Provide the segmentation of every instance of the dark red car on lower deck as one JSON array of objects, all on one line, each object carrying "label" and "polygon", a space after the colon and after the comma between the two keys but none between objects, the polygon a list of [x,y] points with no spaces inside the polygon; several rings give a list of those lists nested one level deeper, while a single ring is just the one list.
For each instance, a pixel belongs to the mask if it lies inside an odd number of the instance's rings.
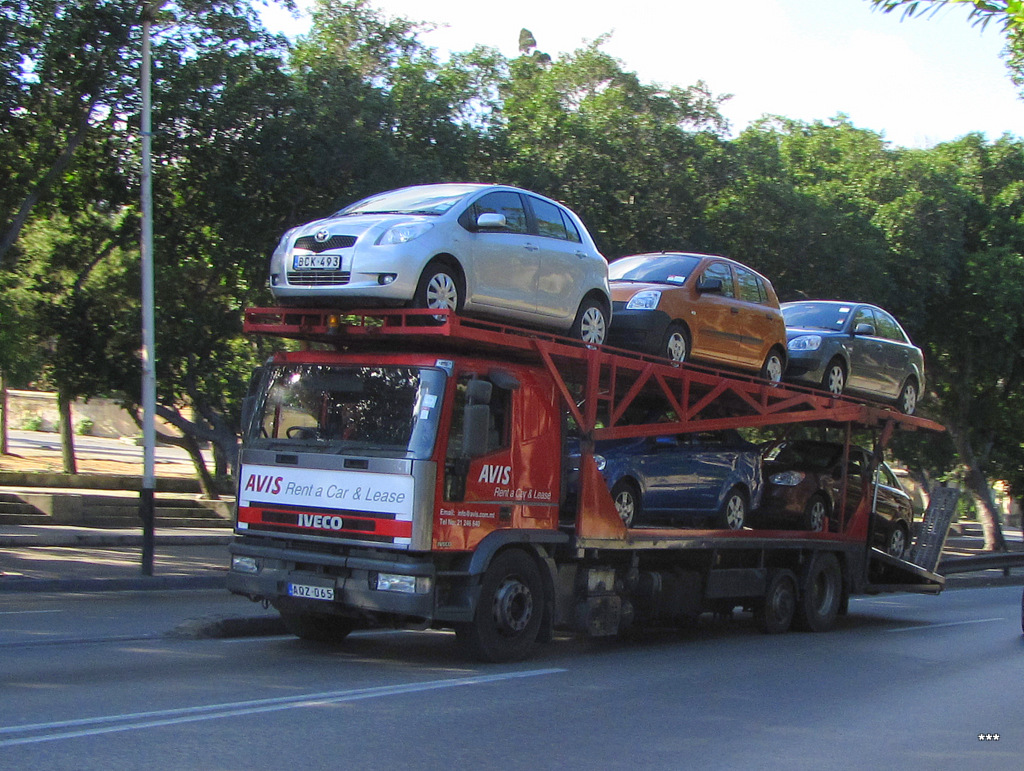
[{"label": "dark red car on lower deck", "polygon": [[[865,483],[870,484],[870,452],[851,444],[849,457],[844,509],[843,504],[843,443],[798,439],[772,443],[762,452],[764,488],[760,510],[751,516],[751,523],[758,527],[793,528],[811,531],[823,531],[827,523],[830,530],[839,530],[842,510],[850,517],[858,505]],[[874,491],[869,491],[873,499],[875,515],[873,522],[875,544],[893,556],[902,557],[909,548],[912,530],[913,510],[911,500],[890,468],[881,462],[876,470]]]}]

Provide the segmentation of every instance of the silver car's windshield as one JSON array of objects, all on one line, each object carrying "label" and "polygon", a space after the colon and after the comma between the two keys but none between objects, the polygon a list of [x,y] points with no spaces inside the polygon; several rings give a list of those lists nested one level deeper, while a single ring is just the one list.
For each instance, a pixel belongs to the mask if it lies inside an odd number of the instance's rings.
[{"label": "silver car's windshield", "polygon": [[407,188],[383,193],[361,200],[342,209],[332,216],[338,217],[367,214],[415,214],[440,215],[445,213],[469,194],[479,189],[472,185],[435,185]]},{"label": "silver car's windshield", "polygon": [[612,262],[609,266],[609,280],[615,280],[649,283],[682,284],[700,262],[700,258],[690,255],[668,254],[664,255],[647,255],[621,258]]},{"label": "silver car's windshield", "polygon": [[795,303],[783,306],[782,310],[786,326],[808,329],[817,329],[833,331],[841,331],[855,306],[838,303]]},{"label": "silver car's windshield", "polygon": [[428,458],[433,451],[446,376],[441,370],[395,366],[336,366],[309,364],[295,364],[269,368],[246,437],[248,446],[274,449],[313,450],[323,452],[400,455],[415,458]]}]

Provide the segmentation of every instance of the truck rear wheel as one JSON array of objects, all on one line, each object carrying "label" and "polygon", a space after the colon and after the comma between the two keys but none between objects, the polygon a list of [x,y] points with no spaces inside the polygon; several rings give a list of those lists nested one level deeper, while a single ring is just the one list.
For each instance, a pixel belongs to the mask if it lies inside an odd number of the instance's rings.
[{"label": "truck rear wheel", "polygon": [[320,642],[339,642],[345,639],[357,626],[356,620],[343,617],[305,613],[279,611],[285,626],[290,633],[304,640]]},{"label": "truck rear wheel", "polygon": [[478,603],[473,622],[456,626],[456,633],[460,642],[469,653],[480,660],[495,663],[521,660],[527,657],[536,641],[541,626],[545,600],[540,573],[534,559],[516,548],[498,554],[484,574]]},{"label": "truck rear wheel", "polygon": [[755,620],[761,631],[767,634],[781,634],[789,630],[796,612],[797,598],[797,585],[795,576],[790,570],[782,569],[771,572],[764,600],[755,607]]},{"label": "truck rear wheel", "polygon": [[839,563],[834,554],[823,552],[814,555],[803,572],[800,595],[796,608],[794,622],[797,627],[805,631],[818,632],[827,631],[833,626],[841,606],[843,594],[842,575]]}]

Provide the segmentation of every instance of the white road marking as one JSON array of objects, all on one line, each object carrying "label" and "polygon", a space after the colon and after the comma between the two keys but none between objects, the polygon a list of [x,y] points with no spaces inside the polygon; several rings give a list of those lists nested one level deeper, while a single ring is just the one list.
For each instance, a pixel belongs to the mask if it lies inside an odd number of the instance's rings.
[{"label": "white road marking", "polygon": [[0,615],[8,615],[31,614],[56,613],[64,612],[60,609],[50,609],[46,610],[35,610],[13,611],[0,611]]},{"label": "white road marking", "polygon": [[936,624],[925,624],[920,626],[906,627],[884,630],[889,633],[895,633],[912,631],[927,630],[941,628],[994,622],[1001,621],[1005,621],[1008,619],[1004,618],[994,618],[982,619]]},{"label": "white road marking", "polygon": [[566,669],[542,669],[516,672],[338,691],[219,704],[24,725],[0,727],[0,735],[15,735],[11,738],[0,740],[0,747],[30,744],[187,723],[309,707],[464,686],[477,685],[529,677],[564,673]]}]

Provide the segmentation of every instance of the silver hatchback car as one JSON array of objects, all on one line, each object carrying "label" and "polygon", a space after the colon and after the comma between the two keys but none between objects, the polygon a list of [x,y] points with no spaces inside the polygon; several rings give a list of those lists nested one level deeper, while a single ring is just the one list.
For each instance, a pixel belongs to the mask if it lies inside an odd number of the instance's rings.
[{"label": "silver hatchback car", "polygon": [[579,217],[561,204],[533,193],[508,186],[473,184],[433,184],[405,188],[371,196],[348,206],[330,216],[289,230],[276,248],[270,263],[270,289],[281,305],[325,305],[341,308],[399,306],[443,309],[537,326],[568,333],[589,343],[603,344],[611,318],[608,266]]}]

